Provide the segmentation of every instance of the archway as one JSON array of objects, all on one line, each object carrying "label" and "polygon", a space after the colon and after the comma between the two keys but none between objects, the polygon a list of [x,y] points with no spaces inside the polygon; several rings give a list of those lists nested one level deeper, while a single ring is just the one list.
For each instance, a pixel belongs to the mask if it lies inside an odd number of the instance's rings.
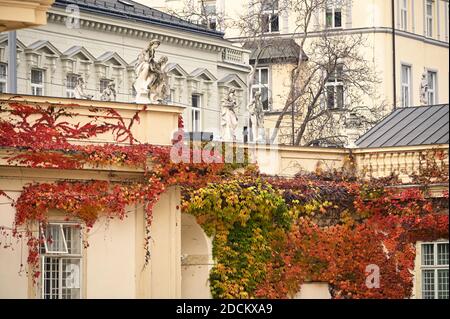
[{"label": "archway", "polygon": [[209,274],[213,265],[212,252],[212,243],[210,237],[209,239],[196,221],[194,216],[186,214],[182,214],[181,219],[181,254],[182,258],[181,267],[181,297],[187,299],[207,299],[211,298],[209,283]]}]

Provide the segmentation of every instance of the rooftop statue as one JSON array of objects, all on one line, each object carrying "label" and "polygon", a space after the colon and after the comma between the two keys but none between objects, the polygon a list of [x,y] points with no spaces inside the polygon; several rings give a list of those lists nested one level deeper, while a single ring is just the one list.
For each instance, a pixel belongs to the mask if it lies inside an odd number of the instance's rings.
[{"label": "rooftop statue", "polygon": [[420,88],[420,101],[421,105],[427,105],[428,103],[428,95],[428,78],[426,70],[425,70],[422,75],[421,83]]},{"label": "rooftop statue", "polygon": [[252,134],[254,142],[260,142],[265,140],[264,119],[264,114],[263,105],[261,99],[261,92],[256,92],[254,96],[253,100],[247,107],[249,113],[251,129]]},{"label": "rooftop statue", "polygon": [[101,101],[116,101],[116,97],[117,95],[115,87],[115,84],[112,80],[108,85],[106,89],[102,92],[101,97]]},{"label": "rooftop statue", "polygon": [[222,116],[221,120],[222,132],[222,141],[229,141],[233,142],[236,141],[236,131],[238,123],[238,118],[236,113],[238,106],[237,100],[235,94],[235,89],[230,88],[228,94],[224,99],[222,103]]},{"label": "rooftop statue", "polygon": [[166,56],[161,57],[157,62],[155,59],[155,54],[156,50],[160,45],[160,40],[152,40],[146,48],[140,53],[135,69],[136,79],[134,83],[134,88],[136,92],[136,103],[141,103],[145,104],[152,103],[163,103],[167,98],[169,90],[168,91],[167,75],[164,71],[164,68],[168,60]]}]

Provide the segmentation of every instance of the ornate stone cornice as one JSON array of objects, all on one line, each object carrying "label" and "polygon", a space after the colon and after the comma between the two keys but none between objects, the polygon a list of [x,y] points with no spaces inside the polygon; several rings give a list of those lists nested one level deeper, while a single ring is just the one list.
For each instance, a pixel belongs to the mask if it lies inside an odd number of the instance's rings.
[{"label": "ornate stone cornice", "polygon": [[[193,39],[189,39],[183,38],[183,34],[178,35],[180,37],[149,31],[139,29],[101,21],[95,21],[86,17],[84,17],[79,19],[80,28],[90,29],[105,32],[109,32],[120,35],[131,36],[142,39],[157,39],[163,42],[178,46],[210,51],[220,52],[229,46],[219,46],[221,45],[197,41]],[[53,23],[64,24],[67,16],[63,13],[55,12],[47,12],[47,19],[49,23]],[[232,47],[230,43],[229,47]]]}]

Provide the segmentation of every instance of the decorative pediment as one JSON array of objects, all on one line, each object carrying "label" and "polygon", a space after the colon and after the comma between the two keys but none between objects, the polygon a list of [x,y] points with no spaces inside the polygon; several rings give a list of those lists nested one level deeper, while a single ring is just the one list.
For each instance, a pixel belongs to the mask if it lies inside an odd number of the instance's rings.
[{"label": "decorative pediment", "polygon": [[96,60],[92,54],[88,50],[81,46],[74,46],[69,49],[62,54],[61,59],[63,65],[63,69],[65,73],[83,74],[86,80],[90,77],[90,65],[94,63]]},{"label": "decorative pediment", "polygon": [[218,86],[221,87],[232,87],[238,89],[245,89],[246,85],[247,86],[243,80],[236,74],[230,74],[218,81]]},{"label": "decorative pediment", "polygon": [[61,59],[69,59],[76,60],[78,59],[84,62],[88,62],[92,63],[96,61],[94,57],[88,50],[81,46],[74,46],[69,49],[63,53]]},{"label": "decorative pediment", "polygon": [[95,63],[97,64],[101,64],[110,65],[118,67],[127,67],[128,65],[125,60],[121,57],[116,52],[112,52],[110,51],[103,54],[96,59]]},{"label": "decorative pediment", "polygon": [[208,70],[205,68],[198,68],[195,70],[190,74],[189,75],[189,80],[197,80],[195,81],[201,80],[208,81],[212,82],[217,80],[215,76]]},{"label": "decorative pediment", "polygon": [[[0,47],[7,47],[8,45],[8,35],[6,34],[0,34]],[[22,52],[25,50],[26,46],[18,39],[16,40],[17,44],[17,48],[18,52]]]},{"label": "decorative pediment", "polygon": [[172,74],[178,77],[182,77],[186,78],[190,76],[189,75],[179,64],[175,63],[170,63],[166,65],[165,72],[168,73]]},{"label": "decorative pediment", "polygon": [[[8,60],[7,52],[8,44],[8,35],[6,34],[0,34],[0,62],[6,63]],[[20,53],[24,51],[26,47],[21,41],[17,39],[17,52]],[[20,64],[20,57],[18,53],[17,58],[17,64]]]},{"label": "decorative pediment", "polygon": [[35,42],[29,46],[25,49],[25,53],[29,54],[30,53],[42,54],[42,53],[47,55],[57,57],[61,55],[61,52],[54,46],[48,41],[42,40]]}]

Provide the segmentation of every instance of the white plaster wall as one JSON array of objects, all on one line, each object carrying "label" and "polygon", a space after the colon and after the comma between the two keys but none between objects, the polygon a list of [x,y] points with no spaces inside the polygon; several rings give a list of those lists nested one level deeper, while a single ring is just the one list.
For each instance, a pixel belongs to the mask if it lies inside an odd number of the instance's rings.
[{"label": "white plaster wall", "polygon": [[328,283],[316,283],[312,282],[314,283],[305,283],[301,285],[301,290],[294,297],[294,299],[331,299],[331,296],[329,292],[329,288]]},{"label": "white plaster wall", "polygon": [[181,296],[186,299],[208,299],[212,298],[209,285],[209,273],[213,265],[212,254],[212,242],[210,238],[209,239],[196,221],[194,216],[185,214],[182,214],[181,223],[182,221],[181,236],[181,254],[183,259],[192,261],[182,265],[181,272],[182,287]]},{"label": "white plaster wall", "polygon": [[[22,262],[26,268],[27,264],[28,249],[26,244],[26,240],[21,241],[12,240],[13,245],[9,248],[4,248],[5,244],[10,242],[11,235],[11,231],[6,230],[7,238],[0,229],[0,299],[22,299],[28,297],[28,278],[25,272],[19,274],[20,266]],[[7,204],[3,204],[11,201],[4,196],[0,196],[0,227],[4,226],[5,227],[12,228],[14,222],[15,210],[16,209]],[[18,198],[21,194],[17,192],[6,191],[6,194],[14,199]]]}]

